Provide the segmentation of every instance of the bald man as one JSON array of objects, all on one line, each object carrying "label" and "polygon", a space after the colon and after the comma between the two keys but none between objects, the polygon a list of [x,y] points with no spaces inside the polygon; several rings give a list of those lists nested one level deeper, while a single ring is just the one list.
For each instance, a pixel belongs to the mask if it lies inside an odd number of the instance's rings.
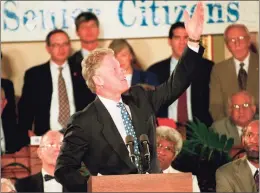
[{"label": "bald man", "polygon": [[39,148],[37,150],[38,157],[41,159],[42,163],[42,171],[32,176],[17,180],[15,186],[18,192],[62,192],[64,191],[62,185],[55,180],[53,176],[57,158],[59,153],[63,138],[63,134],[61,132],[57,131],[49,130],[47,133],[42,136]]}]

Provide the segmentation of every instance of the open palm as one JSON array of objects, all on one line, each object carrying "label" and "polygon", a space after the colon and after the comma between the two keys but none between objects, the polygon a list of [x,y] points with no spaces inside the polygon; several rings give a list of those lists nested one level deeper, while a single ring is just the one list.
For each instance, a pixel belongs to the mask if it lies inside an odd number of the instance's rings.
[{"label": "open palm", "polygon": [[198,2],[198,3],[194,12],[191,18],[190,17],[187,11],[185,11],[184,16],[185,24],[185,28],[188,34],[189,38],[196,40],[199,40],[203,30],[204,17],[204,13],[203,6],[202,2]]}]

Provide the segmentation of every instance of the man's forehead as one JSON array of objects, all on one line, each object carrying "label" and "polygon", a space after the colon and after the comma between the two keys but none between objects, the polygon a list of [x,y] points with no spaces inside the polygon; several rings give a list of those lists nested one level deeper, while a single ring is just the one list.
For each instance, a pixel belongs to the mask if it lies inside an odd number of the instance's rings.
[{"label": "man's forehead", "polygon": [[232,100],[233,105],[234,103],[237,104],[237,103],[250,102],[252,101],[250,96],[243,94],[239,94],[234,96],[233,95]]},{"label": "man's forehead", "polygon": [[42,142],[42,143],[55,141],[62,140],[63,139],[63,135],[60,133],[51,133],[53,134],[48,134],[44,136],[43,135]]},{"label": "man's forehead", "polygon": [[259,133],[259,122],[252,122],[254,123],[250,123],[247,128],[246,131],[246,132]]}]

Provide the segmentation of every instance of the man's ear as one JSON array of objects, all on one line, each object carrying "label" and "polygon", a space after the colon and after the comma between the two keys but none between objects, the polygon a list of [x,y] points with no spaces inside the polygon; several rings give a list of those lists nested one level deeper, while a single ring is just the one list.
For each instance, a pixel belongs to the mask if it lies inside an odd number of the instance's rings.
[{"label": "man's ear", "polygon": [[99,86],[103,86],[104,84],[104,80],[102,79],[103,78],[97,75],[94,75],[92,78],[95,84],[95,85]]}]

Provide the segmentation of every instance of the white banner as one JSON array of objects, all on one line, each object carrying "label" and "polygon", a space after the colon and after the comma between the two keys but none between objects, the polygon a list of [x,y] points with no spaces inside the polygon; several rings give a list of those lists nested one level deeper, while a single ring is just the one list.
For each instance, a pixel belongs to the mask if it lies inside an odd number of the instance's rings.
[{"label": "white banner", "polygon": [[[196,5],[196,1],[168,1],[132,0],[110,1],[64,1],[1,1],[1,42],[26,41],[43,41],[50,30],[57,28],[61,28],[66,31],[72,39],[78,39],[75,32],[74,20],[79,13],[83,11],[92,11],[97,15],[100,21],[100,26],[101,30],[100,39],[129,38],[160,37],[167,37],[169,28],[171,24],[177,21],[183,21],[183,13],[185,9],[192,13]],[[205,21],[204,34],[223,34],[225,28],[232,23],[242,23],[246,25],[250,31],[259,31],[259,1],[203,1],[205,14]]]}]

